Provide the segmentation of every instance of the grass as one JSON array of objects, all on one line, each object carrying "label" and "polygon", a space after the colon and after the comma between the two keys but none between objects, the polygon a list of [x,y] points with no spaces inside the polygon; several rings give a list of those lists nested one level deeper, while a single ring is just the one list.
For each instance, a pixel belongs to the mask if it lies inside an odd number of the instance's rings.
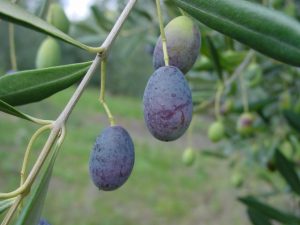
[{"label": "grass", "polygon": [[[247,224],[242,206],[236,202],[233,190],[228,181],[229,174],[225,162],[209,158],[198,156],[196,165],[192,167],[185,167],[181,162],[182,150],[186,143],[185,138],[173,143],[164,143],[154,140],[147,131],[144,124],[140,98],[134,99],[122,96],[108,96],[107,101],[118,122],[125,125],[134,140],[136,153],[136,160],[133,172],[129,179],[123,187],[113,192],[103,192],[96,189],[90,180],[88,172],[88,163],[90,152],[96,137],[104,127],[109,124],[102,108],[97,100],[98,96],[98,90],[90,89],[85,92],[68,121],[66,138],[56,162],[43,214],[52,225],[100,225],[157,224],[216,224],[220,225]],[[0,114],[0,192],[11,190],[19,184],[18,176],[25,147],[31,135],[37,127],[25,121],[2,114]],[[26,112],[42,118],[55,118],[59,113],[75,89],[71,88],[42,102],[20,108]],[[35,146],[33,158],[37,155],[39,148],[44,142],[45,137],[41,137]],[[202,135],[200,132],[194,135]]]}]

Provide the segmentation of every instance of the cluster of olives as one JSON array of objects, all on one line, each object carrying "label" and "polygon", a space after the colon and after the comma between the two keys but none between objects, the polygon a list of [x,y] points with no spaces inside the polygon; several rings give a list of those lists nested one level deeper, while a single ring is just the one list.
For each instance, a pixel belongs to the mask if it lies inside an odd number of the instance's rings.
[{"label": "cluster of olives", "polygon": [[[171,21],[165,29],[167,41],[167,49],[170,61],[170,66],[164,66],[161,38],[158,40],[154,52],[153,64],[156,70],[149,80],[145,90],[143,102],[144,104],[144,115],[146,123],[151,133],[160,140],[169,141],[179,138],[186,130],[191,122],[193,109],[191,91],[185,78],[183,73],[186,73],[193,65],[199,53],[200,43],[200,34],[196,25],[194,25],[191,19],[185,16],[181,16]],[[135,156],[133,143],[131,138],[127,131],[120,126],[112,126],[105,129],[97,138],[90,156],[89,167],[90,175],[94,184],[100,189],[106,191],[115,190],[124,184],[130,175],[133,169]]]},{"label": "cluster of olives", "polygon": [[151,76],[146,86],[143,97],[144,115],[145,122],[149,130],[154,137],[162,141],[170,141],[175,140],[182,136],[189,126],[192,118],[193,107],[191,91],[184,76],[191,68],[195,62],[199,54],[200,46],[200,33],[198,28],[188,16],[180,16],[170,21],[165,28],[167,51],[169,58],[169,66],[165,65],[161,38],[159,38],[154,49],[153,60],[155,71]]},{"label": "cluster of olives", "polygon": [[[59,45],[57,41],[53,38],[49,36],[42,42],[38,50],[36,60],[36,68],[45,68],[59,65],[61,60],[61,50]],[[47,22],[51,24],[60,30],[65,33],[68,33],[70,24],[68,19],[65,14],[61,6],[57,3],[52,3],[49,8],[47,18]]]}]

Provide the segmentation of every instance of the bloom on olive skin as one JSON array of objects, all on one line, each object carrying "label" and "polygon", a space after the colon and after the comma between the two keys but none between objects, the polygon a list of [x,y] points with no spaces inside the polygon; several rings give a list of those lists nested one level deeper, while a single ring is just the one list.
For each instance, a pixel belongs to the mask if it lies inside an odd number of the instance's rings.
[{"label": "bloom on olive skin", "polygon": [[126,182],[130,175],[132,171],[134,164],[135,157],[133,141],[127,131],[123,127],[119,126],[112,126],[103,130],[103,131],[97,138],[95,143],[90,157],[89,166],[90,175],[94,184],[101,190],[108,191],[114,190],[122,186]]},{"label": "bloom on olive skin", "polygon": [[192,118],[193,107],[191,91],[185,78],[181,71],[177,68],[172,66],[165,66],[156,70],[150,78],[145,89],[143,98],[144,114],[144,119],[147,126],[152,135],[158,139],[164,141],[170,141],[175,140],[182,136],[189,126]]}]

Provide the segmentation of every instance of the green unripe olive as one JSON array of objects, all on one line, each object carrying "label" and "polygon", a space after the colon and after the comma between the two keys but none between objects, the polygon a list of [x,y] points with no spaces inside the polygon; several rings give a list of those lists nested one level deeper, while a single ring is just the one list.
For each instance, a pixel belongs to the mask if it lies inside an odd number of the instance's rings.
[{"label": "green unripe olive", "polygon": [[239,173],[237,172],[233,174],[230,179],[231,184],[235,187],[238,188],[242,186],[244,181],[243,178],[243,176]]},{"label": "green unripe olive", "polygon": [[[191,69],[195,62],[198,56],[200,51],[201,39],[200,32],[197,25],[193,21],[192,19],[186,16],[179,16],[170,21],[165,28],[165,31],[167,43],[167,50],[169,58],[169,62],[170,66],[174,66],[181,70],[183,74],[187,73]],[[153,64],[155,69],[165,66],[161,37],[157,41],[154,51],[153,56]]]},{"label": "green unripe olive", "polygon": [[49,8],[48,14],[47,17],[47,22],[51,24],[60,30],[65,33],[68,33],[70,25],[70,23],[64,12],[63,8],[57,3],[52,3]]},{"label": "green unripe olive", "polygon": [[254,131],[253,124],[255,120],[255,116],[251,113],[250,113],[246,112],[248,113],[243,113],[239,118],[237,124],[237,130],[240,134],[244,136],[251,135]]},{"label": "green unripe olive", "polygon": [[211,141],[213,142],[217,142],[221,140],[224,136],[224,126],[222,122],[218,121],[210,125],[208,132],[208,136]]},{"label": "green unripe olive", "polygon": [[184,150],[182,157],[182,161],[186,166],[190,166],[193,165],[196,159],[196,155],[195,151],[191,148],[188,148]]},{"label": "green unripe olive", "polygon": [[61,56],[61,52],[60,47],[56,40],[50,37],[48,37],[43,41],[38,50],[36,60],[36,68],[45,68],[59,65],[60,64]]}]

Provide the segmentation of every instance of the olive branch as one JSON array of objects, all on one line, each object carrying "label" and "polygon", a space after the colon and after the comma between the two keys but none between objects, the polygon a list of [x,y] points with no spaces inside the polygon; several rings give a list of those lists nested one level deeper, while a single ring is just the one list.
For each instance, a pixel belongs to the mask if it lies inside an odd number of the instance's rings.
[{"label": "olive branch", "polygon": [[[45,125],[38,129],[32,137],[28,145],[25,155],[21,173],[21,182],[19,187],[15,190],[8,193],[0,193],[0,199],[11,199],[12,204],[4,219],[0,225],[8,225],[11,221],[18,207],[26,196],[30,193],[30,190],[38,175],[44,163],[53,149],[58,149],[61,145],[65,136],[66,131],[65,129],[65,125],[76,104],[80,98],[93,74],[100,63],[105,61],[111,46],[118,35],[121,29],[137,0],[129,0],[104,42],[102,44],[98,49],[97,54],[88,70],[79,85],[61,113],[55,121],[49,121],[37,119],[31,117],[34,121],[40,124],[44,124]],[[38,136],[46,130],[51,130],[47,140],[42,149],[38,158],[34,164],[27,177],[25,173],[30,152],[31,146]],[[101,88],[103,93],[105,88],[102,84]],[[104,107],[106,106],[105,102],[101,101]]]}]

